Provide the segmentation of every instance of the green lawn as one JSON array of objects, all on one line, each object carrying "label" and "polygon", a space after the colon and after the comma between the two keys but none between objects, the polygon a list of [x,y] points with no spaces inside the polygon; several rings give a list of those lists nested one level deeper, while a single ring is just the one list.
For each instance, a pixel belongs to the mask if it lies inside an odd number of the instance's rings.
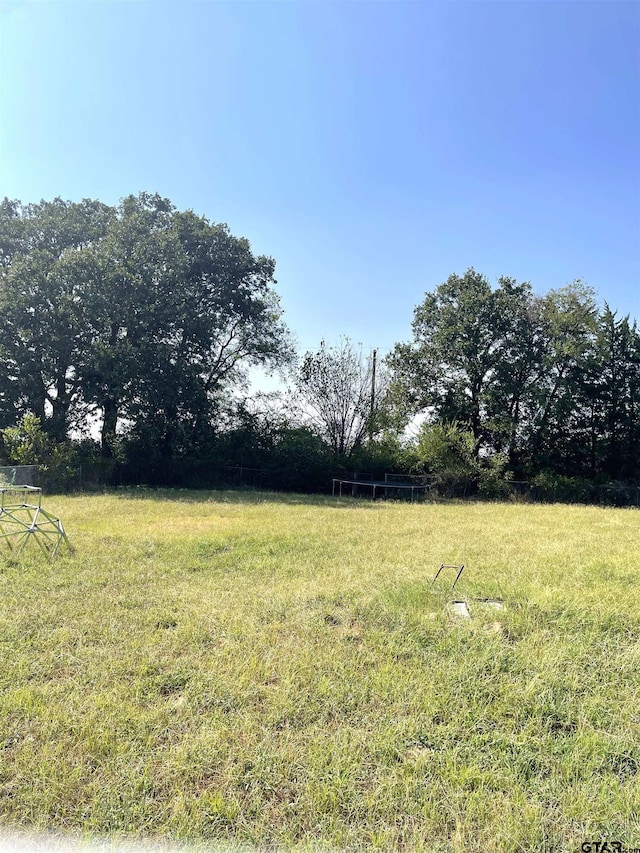
[{"label": "green lawn", "polygon": [[[618,840],[628,847],[640,846],[640,511],[569,506],[389,503],[253,493],[141,492],[92,497],[50,498],[43,505],[61,516],[77,553],[46,562],[34,548],[18,561],[0,551],[0,820],[4,826],[191,841],[218,840],[278,850],[489,851],[576,851],[584,840]],[[473,617],[459,620],[449,612],[451,573],[434,589],[429,584],[440,562],[467,564],[454,596],[466,600]],[[505,601],[500,611],[478,600],[489,597]]]}]

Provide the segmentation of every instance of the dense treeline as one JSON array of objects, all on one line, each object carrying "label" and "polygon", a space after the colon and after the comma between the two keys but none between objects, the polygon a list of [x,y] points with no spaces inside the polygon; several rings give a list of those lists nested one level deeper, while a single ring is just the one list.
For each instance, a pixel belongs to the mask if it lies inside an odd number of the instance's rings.
[{"label": "dense treeline", "polygon": [[639,430],[640,426],[640,334],[628,317],[619,318],[607,305],[599,311],[592,291],[578,282],[540,297],[534,294],[529,284],[502,277],[494,290],[482,275],[469,269],[463,277],[453,275],[425,299],[415,312],[412,343],[397,345],[390,358],[398,403],[412,414],[428,411],[434,423],[463,425],[472,437],[473,453],[479,458],[499,455],[516,476],[533,476],[542,471],[580,477],[632,480],[640,476]]},{"label": "dense treeline", "polygon": [[[357,470],[380,476],[387,471],[425,475],[445,494],[503,494],[515,479],[568,488],[584,498],[586,484],[640,481],[640,337],[636,323],[597,303],[595,294],[580,282],[537,296],[529,284],[502,277],[494,287],[474,269],[450,278],[425,296],[414,312],[412,341],[398,344],[384,361],[363,353],[346,338],[296,359],[274,287],[275,262],[252,253],[249,243],[190,211],[182,212],[157,195],[139,194],[113,207],[94,201],[23,204],[5,199],[0,208],[0,464],[41,464],[52,485],[63,483],[80,464],[95,482],[211,485],[240,475],[244,483],[294,489],[326,489],[332,475]],[[247,370],[257,365],[288,372],[291,392],[270,400],[247,392]],[[421,423],[416,438],[406,438],[409,424]]]}]

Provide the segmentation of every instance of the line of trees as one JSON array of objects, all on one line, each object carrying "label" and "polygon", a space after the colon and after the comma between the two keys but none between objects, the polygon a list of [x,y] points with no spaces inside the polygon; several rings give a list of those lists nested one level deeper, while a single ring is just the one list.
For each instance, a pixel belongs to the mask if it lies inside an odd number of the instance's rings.
[{"label": "line of trees", "polygon": [[[333,474],[350,470],[422,472],[447,493],[504,490],[510,479],[562,478],[593,482],[640,481],[640,335],[634,321],[598,304],[594,293],[580,282],[537,296],[529,284],[502,277],[494,287],[476,270],[449,277],[415,308],[411,341],[397,344],[385,360],[365,353],[347,338],[296,357],[275,290],[275,260],[253,254],[248,241],[190,211],[180,212],[167,199],[143,193],[110,206],[89,199],[76,204],[59,200],[30,205],[4,199],[0,215],[0,462],[45,465],[62,472],[81,460],[101,469],[103,480],[210,485],[216,472],[239,465],[260,470],[266,483],[284,488],[323,489]],[[248,370],[256,365],[289,375],[289,394],[248,396]],[[406,424],[421,422],[417,437],[407,439]]]},{"label": "line of trees", "polygon": [[462,276],[452,275],[415,309],[412,343],[398,344],[389,358],[397,404],[410,414],[429,413],[428,430],[445,423],[469,431],[477,459],[499,456],[516,476],[532,477],[543,471],[564,475],[615,480],[640,479],[640,333],[628,317],[619,317],[607,304],[599,310],[593,291],[578,282],[537,297],[529,284],[502,277],[494,290],[484,276],[471,269]]}]

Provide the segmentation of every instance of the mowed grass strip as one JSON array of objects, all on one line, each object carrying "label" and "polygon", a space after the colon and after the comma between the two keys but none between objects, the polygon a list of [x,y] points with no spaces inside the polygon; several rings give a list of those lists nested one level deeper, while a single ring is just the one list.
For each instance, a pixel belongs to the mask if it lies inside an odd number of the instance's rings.
[{"label": "mowed grass strip", "polygon": [[[640,847],[640,668],[639,511],[581,507],[484,504],[406,504],[252,493],[131,492],[105,496],[50,498],[45,506],[61,516],[77,552],[46,563],[34,548],[17,561],[4,551],[0,559],[0,814],[4,826],[191,841],[221,841],[283,850],[490,851],[576,850],[585,839],[608,839]],[[467,564],[454,596],[467,600],[472,618],[458,620],[449,612],[451,572],[433,587],[429,584],[440,562]],[[499,611],[479,599],[502,598]]]}]

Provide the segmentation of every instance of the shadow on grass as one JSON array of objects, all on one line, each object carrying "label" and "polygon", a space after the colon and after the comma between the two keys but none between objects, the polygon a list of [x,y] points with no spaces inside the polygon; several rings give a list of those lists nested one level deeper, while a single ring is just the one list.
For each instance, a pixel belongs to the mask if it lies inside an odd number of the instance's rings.
[{"label": "shadow on grass", "polygon": [[[125,487],[97,493],[96,494],[114,496],[123,500],[146,500],[191,503],[224,503],[246,505],[273,504],[281,504],[293,506],[314,506],[332,509],[372,509],[379,510],[385,501],[374,501],[370,499],[344,496],[338,497],[327,495],[309,494],[250,489],[196,489],[137,487]],[[86,497],[89,492],[74,497]]]}]

